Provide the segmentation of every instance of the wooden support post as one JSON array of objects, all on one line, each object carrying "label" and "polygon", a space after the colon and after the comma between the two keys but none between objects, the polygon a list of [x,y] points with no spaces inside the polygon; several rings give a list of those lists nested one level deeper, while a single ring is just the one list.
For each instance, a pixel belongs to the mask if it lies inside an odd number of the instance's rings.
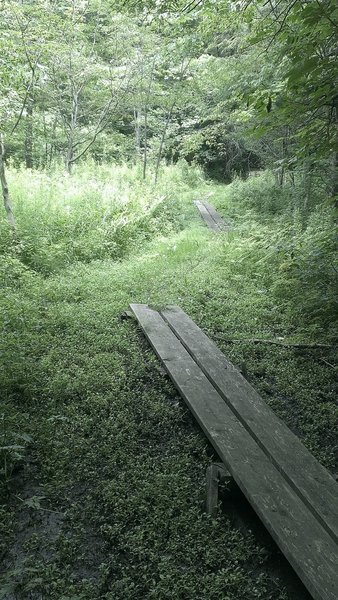
[{"label": "wooden support post", "polygon": [[232,478],[231,474],[227,471],[223,464],[224,463],[213,463],[207,468],[206,477],[206,512],[213,517],[217,517],[218,503],[218,490],[220,482],[230,482]]}]

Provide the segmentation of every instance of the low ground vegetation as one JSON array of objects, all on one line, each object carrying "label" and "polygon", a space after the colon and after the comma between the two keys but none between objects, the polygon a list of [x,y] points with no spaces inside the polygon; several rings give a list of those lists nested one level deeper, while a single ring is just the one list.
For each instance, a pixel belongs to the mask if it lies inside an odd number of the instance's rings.
[{"label": "low ground vegetation", "polygon": [[[16,171],[10,173],[13,202],[18,224],[17,235],[9,234],[4,220],[0,225],[2,236],[0,263],[2,340],[1,344],[2,396],[0,451],[1,486],[0,551],[4,574],[0,588],[1,599],[88,600],[192,599],[305,600],[308,596],[250,511],[237,499],[229,499],[225,490],[222,496],[225,506],[215,521],[204,513],[205,469],[215,456],[135,324],[122,316],[131,301],[155,305],[179,304],[212,338],[249,379],[275,411],[334,475],[337,471],[337,409],[335,403],[335,280],[337,272],[330,204],[313,207],[304,221],[296,188],[279,189],[269,174],[224,186],[206,181],[199,170],[182,164],[163,170],[157,188],[143,182],[138,167],[79,166],[72,176],[61,176],[58,168],[49,174]],[[191,202],[198,197],[208,198],[232,225],[230,233],[217,236],[205,229]],[[292,343],[326,343],[327,348],[296,348],[251,342],[255,338]]]}]

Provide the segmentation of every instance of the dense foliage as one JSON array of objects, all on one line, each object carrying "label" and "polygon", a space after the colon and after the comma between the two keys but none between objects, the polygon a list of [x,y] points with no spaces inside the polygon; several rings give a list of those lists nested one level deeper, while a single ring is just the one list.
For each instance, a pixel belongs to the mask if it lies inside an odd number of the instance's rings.
[{"label": "dense foliage", "polygon": [[7,149],[7,156],[28,167],[49,165],[55,157],[62,156],[68,170],[89,152],[98,160],[148,159],[159,165],[163,155],[176,160],[180,155],[197,162],[224,178],[268,165],[277,169],[282,183],[287,171],[292,177],[299,172],[309,182],[316,172],[326,173],[328,193],[335,195],[337,190],[337,60],[336,49],[338,10],[333,0],[304,3],[300,0],[271,3],[256,0],[246,3],[208,0],[186,4],[178,2],[169,3],[125,2],[120,3],[68,0],[61,5],[50,2],[19,2],[7,0],[2,4],[1,35],[1,80],[3,93],[0,102],[0,123]]}]

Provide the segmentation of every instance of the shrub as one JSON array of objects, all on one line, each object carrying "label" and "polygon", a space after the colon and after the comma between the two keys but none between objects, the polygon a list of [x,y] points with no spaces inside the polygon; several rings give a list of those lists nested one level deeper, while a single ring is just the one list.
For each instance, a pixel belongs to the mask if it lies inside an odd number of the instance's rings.
[{"label": "shrub", "polygon": [[274,215],[279,215],[286,212],[291,211],[294,206],[295,194],[295,190],[290,186],[281,186],[276,183],[272,174],[267,171],[261,175],[244,180],[236,179],[229,187],[227,195],[230,199],[230,203],[229,207],[232,212],[237,215],[246,211],[252,211],[257,216],[264,220]]},{"label": "shrub", "polygon": [[334,225],[332,210],[328,208],[324,208],[311,216],[307,228],[296,232],[291,237],[289,229],[284,230],[280,239],[278,273],[272,287],[275,297],[282,302],[286,302],[291,320],[296,323],[300,320],[312,327],[316,326],[325,328],[333,336],[337,335],[338,331],[333,329],[338,315],[337,284],[338,265],[337,256],[337,236]]}]

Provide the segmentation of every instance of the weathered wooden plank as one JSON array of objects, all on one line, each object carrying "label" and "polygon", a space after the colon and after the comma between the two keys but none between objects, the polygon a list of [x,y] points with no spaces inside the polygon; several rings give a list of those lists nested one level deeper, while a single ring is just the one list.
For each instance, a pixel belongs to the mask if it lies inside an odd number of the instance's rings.
[{"label": "weathered wooden plank", "polygon": [[158,312],[144,305],[131,304],[130,306],[155,352],[163,362],[169,375],[216,451],[286,557],[292,565],[310,592],[316,600],[338,600],[338,548],[334,541],[279,471],[225,402]]},{"label": "weathered wooden plank", "polygon": [[218,226],[220,230],[229,230],[229,226],[219,214],[212,205],[207,202],[207,201],[203,200],[203,203],[205,207],[208,211],[210,215],[216,223]]},{"label": "weathered wooden plank", "polygon": [[161,312],[165,319],[188,351],[241,422],[299,495],[338,544],[338,484],[329,473],[313,456],[302,443],[274,413],[249,383],[219,349],[189,317],[178,307],[172,307]]},{"label": "weathered wooden plank", "polygon": [[195,206],[197,207],[200,213],[202,218],[209,228],[215,231],[219,231],[219,227],[218,225],[212,217],[209,212],[206,208],[203,203],[197,200],[195,201],[194,202]]}]

